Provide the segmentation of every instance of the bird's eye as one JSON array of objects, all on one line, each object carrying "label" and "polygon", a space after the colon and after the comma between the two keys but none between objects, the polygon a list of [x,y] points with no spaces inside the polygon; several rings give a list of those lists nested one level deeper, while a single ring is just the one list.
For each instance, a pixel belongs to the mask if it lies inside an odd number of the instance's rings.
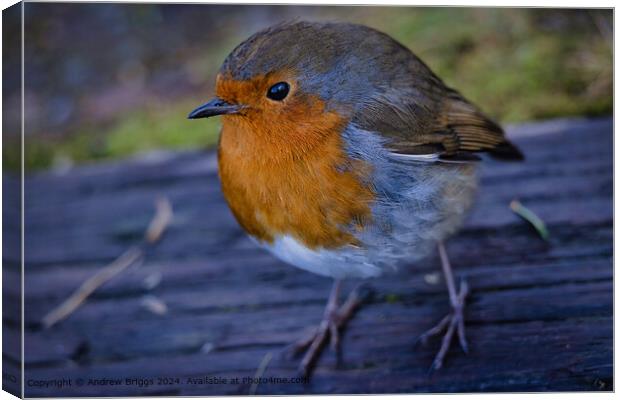
[{"label": "bird's eye", "polygon": [[276,101],[280,101],[284,99],[288,95],[290,87],[288,83],[284,82],[279,82],[270,87],[267,93],[268,98]]}]

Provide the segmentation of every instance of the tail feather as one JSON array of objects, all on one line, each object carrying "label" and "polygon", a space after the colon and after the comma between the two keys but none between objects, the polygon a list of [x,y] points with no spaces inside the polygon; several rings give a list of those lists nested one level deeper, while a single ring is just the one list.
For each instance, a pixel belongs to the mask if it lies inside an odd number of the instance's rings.
[{"label": "tail feather", "polygon": [[507,161],[522,161],[526,158],[521,151],[513,144],[508,141],[506,141],[491,149],[490,152],[491,156],[497,159]]}]

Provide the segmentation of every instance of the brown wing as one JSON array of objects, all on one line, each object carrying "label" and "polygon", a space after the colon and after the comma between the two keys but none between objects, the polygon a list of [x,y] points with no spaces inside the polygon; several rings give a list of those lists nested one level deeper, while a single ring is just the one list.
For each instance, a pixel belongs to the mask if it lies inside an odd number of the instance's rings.
[{"label": "brown wing", "polygon": [[353,122],[365,129],[379,133],[387,139],[389,148],[396,154],[414,156],[429,160],[436,158],[458,160],[467,160],[477,159],[476,152],[487,152],[498,158],[509,160],[523,160],[523,154],[506,139],[502,128],[456,91],[447,87],[418,57],[396,42],[387,42],[382,45],[390,50],[380,65],[380,72],[368,76],[378,81],[374,83],[374,92],[362,100],[362,106],[354,111]]},{"label": "brown wing", "polygon": [[520,150],[507,140],[501,127],[485,115],[475,106],[462,97],[459,93],[451,89],[446,88],[445,95],[436,102],[435,114],[425,132],[420,132],[393,140],[388,146],[394,153],[402,155],[421,156],[433,154],[444,160],[455,160],[469,161],[479,158],[472,153],[481,152],[487,152],[497,158],[508,160],[520,160],[524,158]]}]

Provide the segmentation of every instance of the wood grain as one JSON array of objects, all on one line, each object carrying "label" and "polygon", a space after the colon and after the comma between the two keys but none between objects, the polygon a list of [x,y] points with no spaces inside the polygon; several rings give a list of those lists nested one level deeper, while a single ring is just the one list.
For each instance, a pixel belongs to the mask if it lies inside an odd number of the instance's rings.
[{"label": "wood grain", "polygon": [[[238,228],[220,194],[214,153],[197,152],[163,153],[126,161],[80,167],[61,175],[49,171],[29,177],[26,183],[25,380],[72,379],[73,385],[62,389],[26,386],[26,396],[185,395],[248,394],[251,384],[188,384],[187,377],[253,377],[266,354],[274,354],[262,377],[294,377],[298,359],[287,359],[281,350],[319,322],[331,281],[287,266],[255,247]],[[450,392],[612,390],[613,206],[613,123],[611,119],[561,120],[512,128],[507,135],[525,152],[525,163],[485,161],[481,175],[481,194],[466,227],[446,244],[457,276],[466,276],[472,292],[466,311],[470,354],[465,355],[454,345],[442,370],[430,376],[426,373],[440,342],[432,339],[426,346],[414,347],[415,338],[447,312],[449,305],[443,282],[435,279],[440,270],[436,255],[414,265],[404,265],[397,273],[370,282],[376,293],[360,310],[343,335],[343,363],[336,367],[334,354],[326,352],[318,362],[316,373],[310,383],[257,384],[256,394]],[[152,214],[152,201],[161,195],[170,199],[176,213],[163,241],[146,254],[145,263],[102,285],[77,312],[48,330],[41,330],[40,319],[97,270],[140,239]],[[180,384],[77,386],[78,378],[140,378],[179,377]],[[518,199],[547,223],[549,243],[542,241],[531,226],[510,211],[509,202]],[[142,300],[149,295],[166,305],[167,312],[152,313]],[[20,349],[5,340],[4,357],[17,363]],[[18,335],[16,313],[4,312],[4,323]],[[7,287],[6,297],[19,302],[19,288]],[[19,279],[19,268],[6,268],[5,277]],[[350,281],[343,287],[343,296],[358,282]]]}]

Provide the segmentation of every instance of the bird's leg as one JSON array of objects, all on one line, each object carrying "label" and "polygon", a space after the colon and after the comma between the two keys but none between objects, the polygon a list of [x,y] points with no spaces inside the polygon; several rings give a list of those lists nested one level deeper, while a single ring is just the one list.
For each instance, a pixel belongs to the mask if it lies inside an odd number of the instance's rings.
[{"label": "bird's leg", "polygon": [[356,309],[363,301],[364,297],[360,292],[360,286],[353,290],[343,305],[338,308],[338,301],[340,290],[340,281],[336,280],[332,288],[324,313],[323,319],[318,327],[312,335],[294,344],[293,349],[294,353],[298,353],[306,349],[307,350],[299,366],[299,371],[301,375],[307,377],[321,352],[329,336],[330,342],[331,347],[336,353],[339,358],[340,351],[340,332],[353,315]]},{"label": "bird's leg", "polygon": [[439,242],[438,247],[441,263],[449,294],[452,311],[446,316],[436,325],[424,333],[419,338],[420,342],[425,343],[429,337],[439,334],[445,331],[440,349],[436,355],[430,370],[436,370],[441,368],[445,357],[455,332],[456,332],[462,349],[465,353],[469,352],[465,334],[463,311],[465,303],[465,299],[468,293],[468,286],[464,279],[461,281],[458,293],[457,293],[453,275],[449,260],[443,242]]}]

